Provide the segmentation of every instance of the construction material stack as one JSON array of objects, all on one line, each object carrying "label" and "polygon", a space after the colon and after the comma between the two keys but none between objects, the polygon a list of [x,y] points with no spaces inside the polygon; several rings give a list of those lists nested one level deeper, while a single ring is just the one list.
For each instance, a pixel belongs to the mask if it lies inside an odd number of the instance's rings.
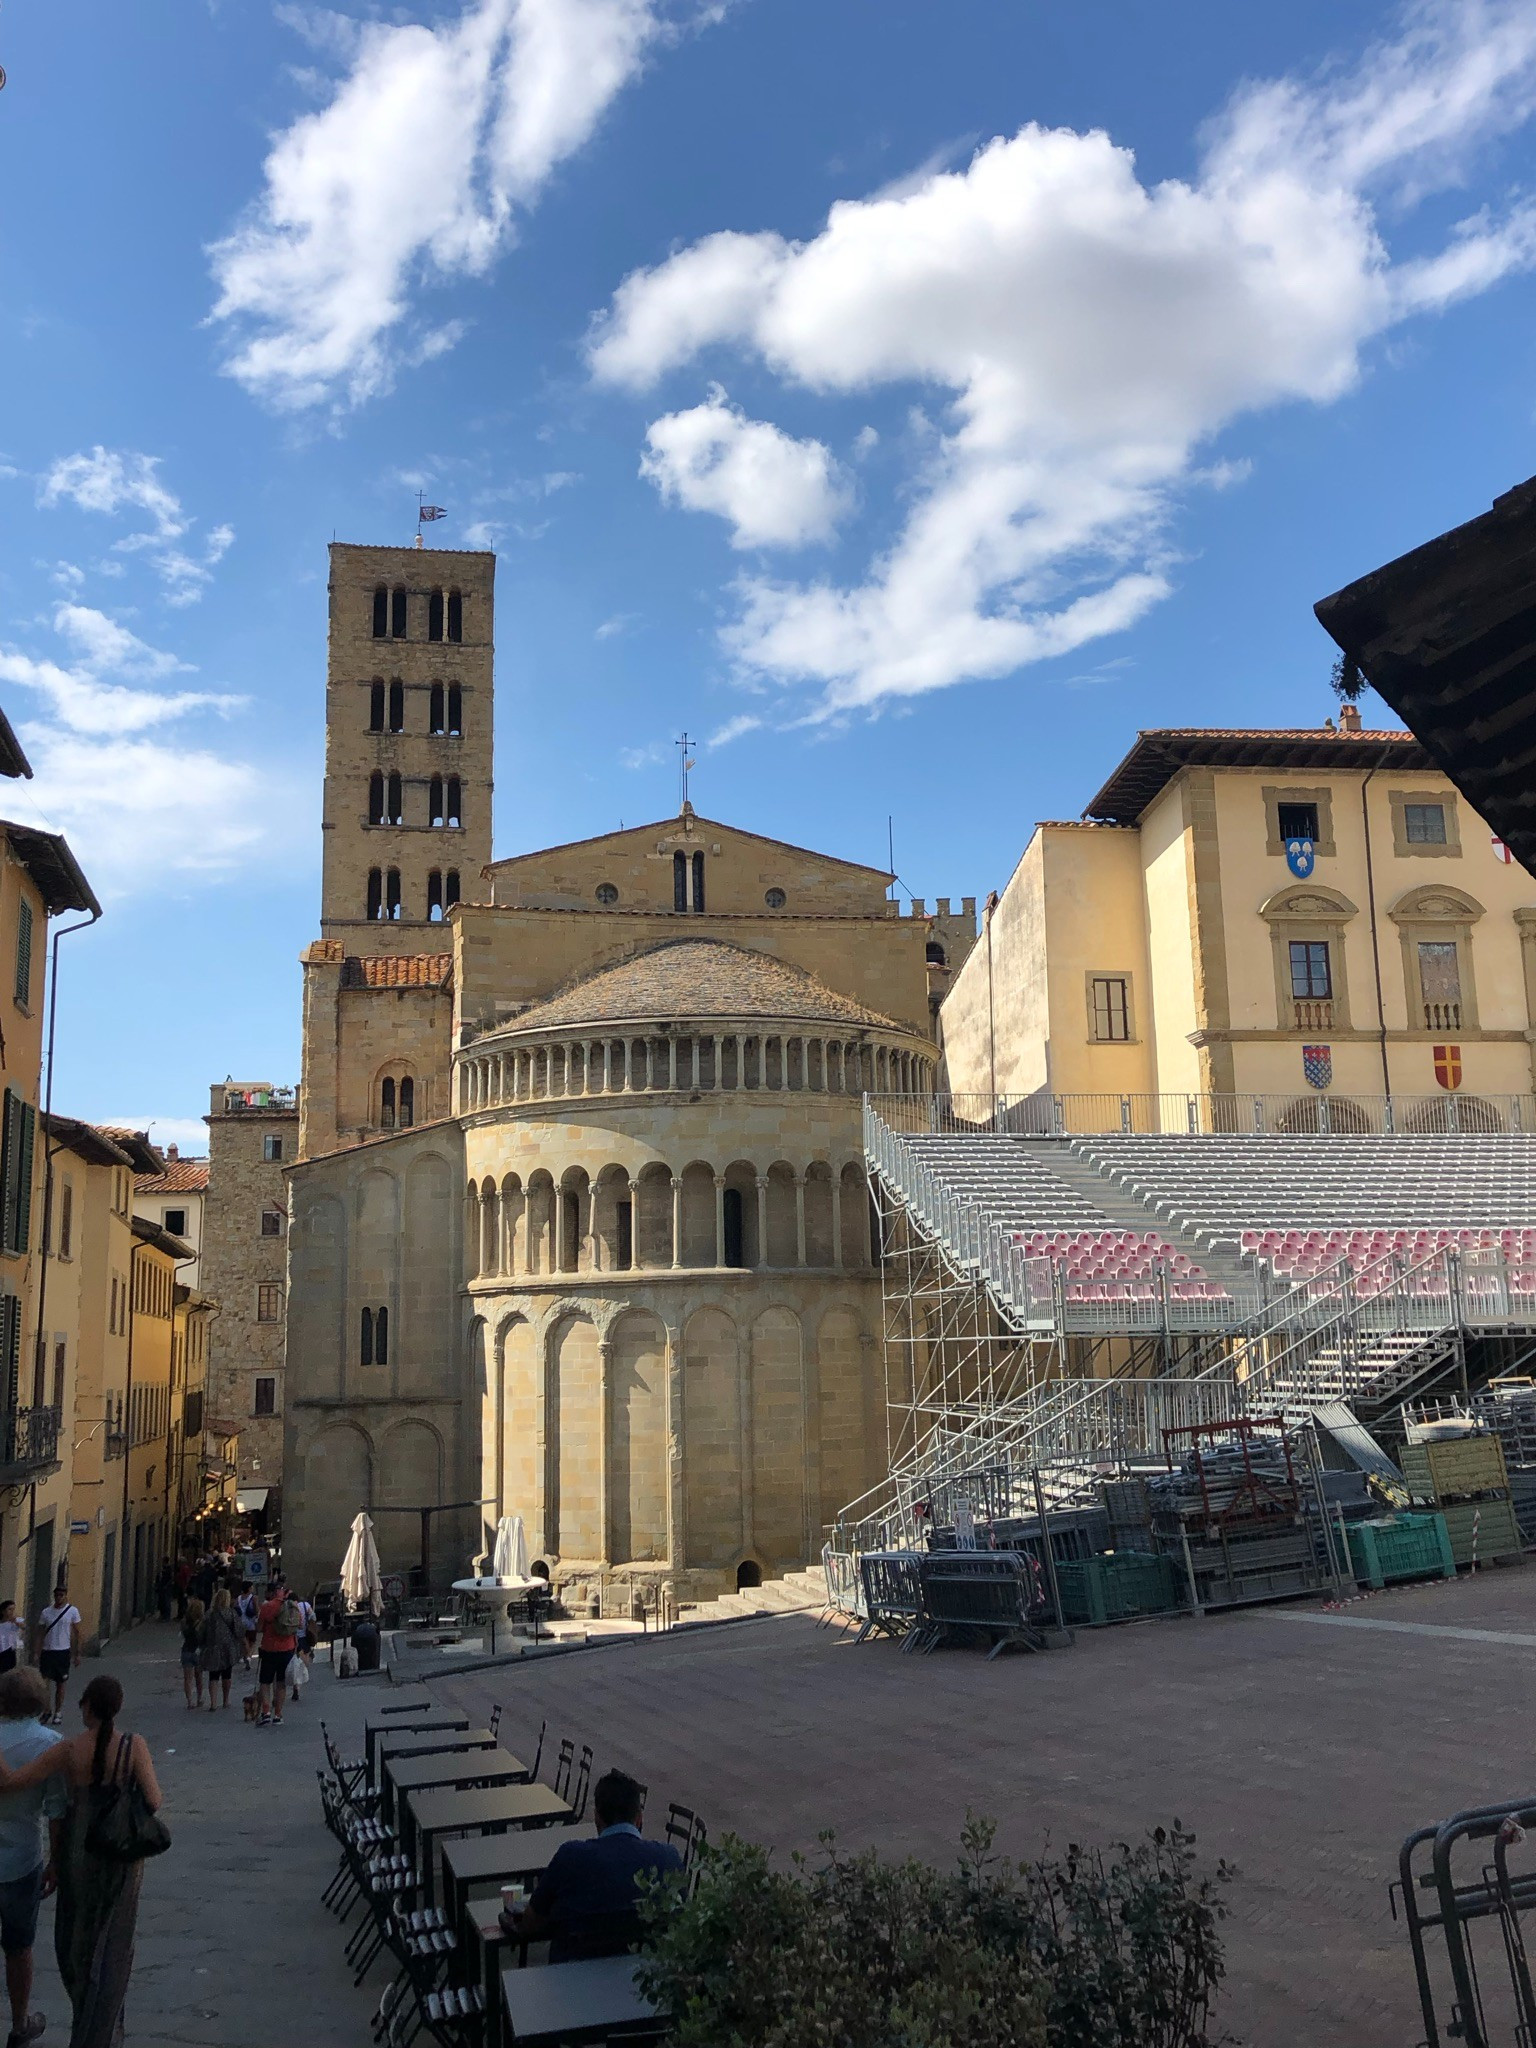
[{"label": "construction material stack", "polygon": [[1238,1420],[1165,1431],[1170,1469],[1148,1480],[1159,1547],[1182,1564],[1195,1602],[1203,1609],[1292,1596],[1313,1590],[1323,1582],[1303,1504],[1290,1435],[1281,1417],[1263,1421]]},{"label": "construction material stack", "polygon": [[1413,1502],[1437,1509],[1443,1516],[1456,1565],[1466,1567],[1505,1557],[1519,1557],[1522,1546],[1511,1497],[1509,1478],[1500,1437],[1495,1432],[1476,1428],[1468,1418],[1468,1427],[1453,1434],[1446,1423],[1422,1425],[1417,1440],[1406,1443],[1401,1456],[1403,1475]]},{"label": "construction material stack", "polygon": [[1503,1449],[1513,1508],[1524,1546],[1536,1548],[1536,1382],[1528,1377],[1504,1376],[1493,1379],[1472,1400],[1472,1410],[1480,1424],[1496,1433]]}]

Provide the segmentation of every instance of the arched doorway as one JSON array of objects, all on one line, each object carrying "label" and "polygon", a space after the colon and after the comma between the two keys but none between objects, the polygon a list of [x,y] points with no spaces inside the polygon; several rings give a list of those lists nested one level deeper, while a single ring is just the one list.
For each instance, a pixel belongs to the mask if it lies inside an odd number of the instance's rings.
[{"label": "arched doorway", "polygon": [[738,1565],[736,1573],[736,1590],[760,1588],[763,1582],[762,1567],[748,1558]]}]

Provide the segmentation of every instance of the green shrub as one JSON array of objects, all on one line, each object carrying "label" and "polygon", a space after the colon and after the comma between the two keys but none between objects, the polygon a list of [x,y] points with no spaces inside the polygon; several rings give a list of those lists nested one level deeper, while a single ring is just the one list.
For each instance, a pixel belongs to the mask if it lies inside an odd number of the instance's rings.
[{"label": "green shrub", "polygon": [[1213,1878],[1196,1875],[1193,1838],[1177,1824],[1107,1855],[1070,1846],[1063,1858],[1019,1865],[991,1855],[996,1824],[972,1815],[963,1833],[960,1864],[947,1874],[915,1860],[888,1862],[872,1851],[840,1856],[828,1834],[819,1861],[795,1856],[789,1870],[774,1869],[768,1851],[730,1835],[706,1851],[689,1897],[673,1879],[646,1899],[647,1952],[641,1960],[644,1988],[673,2019],[681,2048],[1214,2048],[1209,2009],[1223,1975],[1219,1888],[1233,1873],[1222,1863]]}]

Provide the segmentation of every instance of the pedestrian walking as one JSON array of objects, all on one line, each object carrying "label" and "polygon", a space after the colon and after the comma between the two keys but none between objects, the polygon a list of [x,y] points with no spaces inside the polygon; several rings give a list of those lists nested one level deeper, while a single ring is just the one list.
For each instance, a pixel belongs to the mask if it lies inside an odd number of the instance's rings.
[{"label": "pedestrian walking", "polygon": [[79,1701],[84,1731],[42,1752],[15,1772],[0,1764],[0,1792],[10,1794],[61,1776],[69,1796],[69,1808],[61,1826],[57,1857],[58,1897],[55,1926],[56,1960],[74,2011],[68,2048],[120,2048],[124,2038],[124,2003],[131,1974],[142,1861],[124,1862],[95,1852],[89,1833],[109,1790],[135,1784],[151,1814],[161,1807],[162,1797],[148,1749],[140,1735],[117,1733],[116,1720],[124,1699],[118,1680],[103,1672],[86,1684]]},{"label": "pedestrian walking", "polygon": [[53,1726],[62,1723],[66,1687],[72,1668],[78,1667],[81,1660],[80,1634],[82,1622],[80,1611],[70,1602],[66,1585],[61,1582],[55,1586],[52,1603],[43,1609],[34,1630],[36,1663],[42,1674],[54,1687]]},{"label": "pedestrian walking", "polygon": [[312,1667],[314,1651],[318,1640],[318,1619],[313,1604],[299,1597],[294,1603],[298,1609],[301,1619],[296,1639],[295,1654],[288,1671],[289,1701],[290,1709],[301,1703],[302,1688],[308,1681]]},{"label": "pedestrian walking", "polygon": [[173,1570],[168,1559],[161,1565],[156,1581],[156,1596],[160,1619],[165,1622],[171,1620],[175,1601],[175,1584]]},{"label": "pedestrian walking", "polygon": [[302,1617],[299,1605],[290,1594],[285,1579],[279,1574],[269,1589],[269,1598],[259,1607],[260,1649],[259,1681],[261,1705],[260,1725],[281,1726],[286,1695],[288,1666],[295,1653]]},{"label": "pedestrian walking", "polygon": [[236,1602],[236,1608],[243,1637],[243,1668],[249,1671],[252,1651],[256,1643],[258,1629],[259,1602],[253,1590],[246,1588],[239,1595]]},{"label": "pedestrian walking", "polygon": [[222,1706],[227,1709],[230,1703],[231,1680],[236,1658],[243,1654],[245,1638],[228,1589],[221,1586],[215,1593],[212,1607],[205,1621],[201,1654],[202,1668],[207,1678],[209,1711],[216,1711],[215,1689],[222,1683]]},{"label": "pedestrian walking", "polygon": [[[57,1888],[56,1866],[62,1822],[68,1810],[68,1792],[56,1777],[26,1789],[0,1793],[0,1941],[11,2019],[6,2048],[18,2048],[37,2039],[45,2029],[45,2015],[31,2010],[34,1947],[40,1902]],[[47,1750],[62,1745],[62,1738],[48,1726],[49,1688],[35,1670],[25,1667],[0,1673],[0,1758],[9,1769],[19,1769]],[[49,1823],[46,1843],[43,1823]]]},{"label": "pedestrian walking", "polygon": [[176,1564],[175,1581],[178,1619],[184,1615],[192,1573],[191,1565],[184,1556]]},{"label": "pedestrian walking", "polygon": [[181,1624],[180,1662],[187,1708],[191,1710],[202,1705],[204,1682],[202,1658],[205,1630],[205,1611],[203,1601],[193,1596],[187,1603],[186,1612]]},{"label": "pedestrian walking", "polygon": [[25,1620],[17,1618],[15,1601],[0,1602],[0,1676],[15,1668],[25,1640]]}]

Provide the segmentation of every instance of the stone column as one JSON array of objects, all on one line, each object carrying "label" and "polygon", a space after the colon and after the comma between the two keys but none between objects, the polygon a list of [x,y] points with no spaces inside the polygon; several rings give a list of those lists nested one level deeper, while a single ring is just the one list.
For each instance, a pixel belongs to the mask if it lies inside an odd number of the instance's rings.
[{"label": "stone column", "polygon": [[841,1174],[834,1167],[832,1177],[832,1264],[834,1269],[841,1270],[842,1264]]},{"label": "stone column", "polygon": [[535,1270],[535,1208],[531,1186],[525,1185],[524,1191],[525,1211],[524,1217],[525,1233],[525,1245],[524,1268],[525,1275],[532,1275]]},{"label": "stone column", "polygon": [[672,1250],[671,1265],[674,1270],[679,1269],[683,1263],[681,1258],[683,1226],[683,1183],[680,1177],[674,1176],[671,1181],[672,1199]]},{"label": "stone column", "polygon": [[713,1038],[714,1062],[714,1085],[716,1092],[724,1089],[723,1073],[723,1050],[724,1040],[722,1036],[717,1034]]},{"label": "stone column", "polygon": [[623,1041],[623,1059],[622,1092],[632,1092],[632,1048],[630,1039],[626,1036]]},{"label": "stone column", "polygon": [[714,1263],[717,1268],[725,1268],[725,1236],[724,1199],[726,1184],[724,1175],[717,1173],[714,1177],[715,1199],[715,1254]]},{"label": "stone column", "polygon": [[667,1041],[668,1051],[668,1082],[669,1092],[675,1092],[677,1088],[677,1040],[675,1036],[669,1036]]},{"label": "stone column", "polygon": [[797,1249],[797,1263],[800,1268],[806,1267],[806,1223],[805,1200],[805,1173],[801,1171],[795,1175]]},{"label": "stone column", "polygon": [[733,1034],[732,1040],[735,1052],[736,1074],[736,1089],[740,1091],[746,1089],[745,1072],[744,1037],[740,1034]]},{"label": "stone column", "polygon": [[756,1180],[758,1231],[759,1240],[757,1265],[758,1269],[766,1269],[768,1265],[768,1181],[767,1176],[757,1176]]},{"label": "stone column", "polygon": [[699,1092],[701,1088],[701,1060],[700,1039],[696,1031],[691,1038],[691,1085],[693,1092]]},{"label": "stone column", "polygon": [[611,1336],[604,1333],[599,1339],[600,1379],[598,1463],[599,1507],[598,1538],[599,1560],[606,1569],[612,1558],[611,1467],[610,1450],[613,1346]]}]

